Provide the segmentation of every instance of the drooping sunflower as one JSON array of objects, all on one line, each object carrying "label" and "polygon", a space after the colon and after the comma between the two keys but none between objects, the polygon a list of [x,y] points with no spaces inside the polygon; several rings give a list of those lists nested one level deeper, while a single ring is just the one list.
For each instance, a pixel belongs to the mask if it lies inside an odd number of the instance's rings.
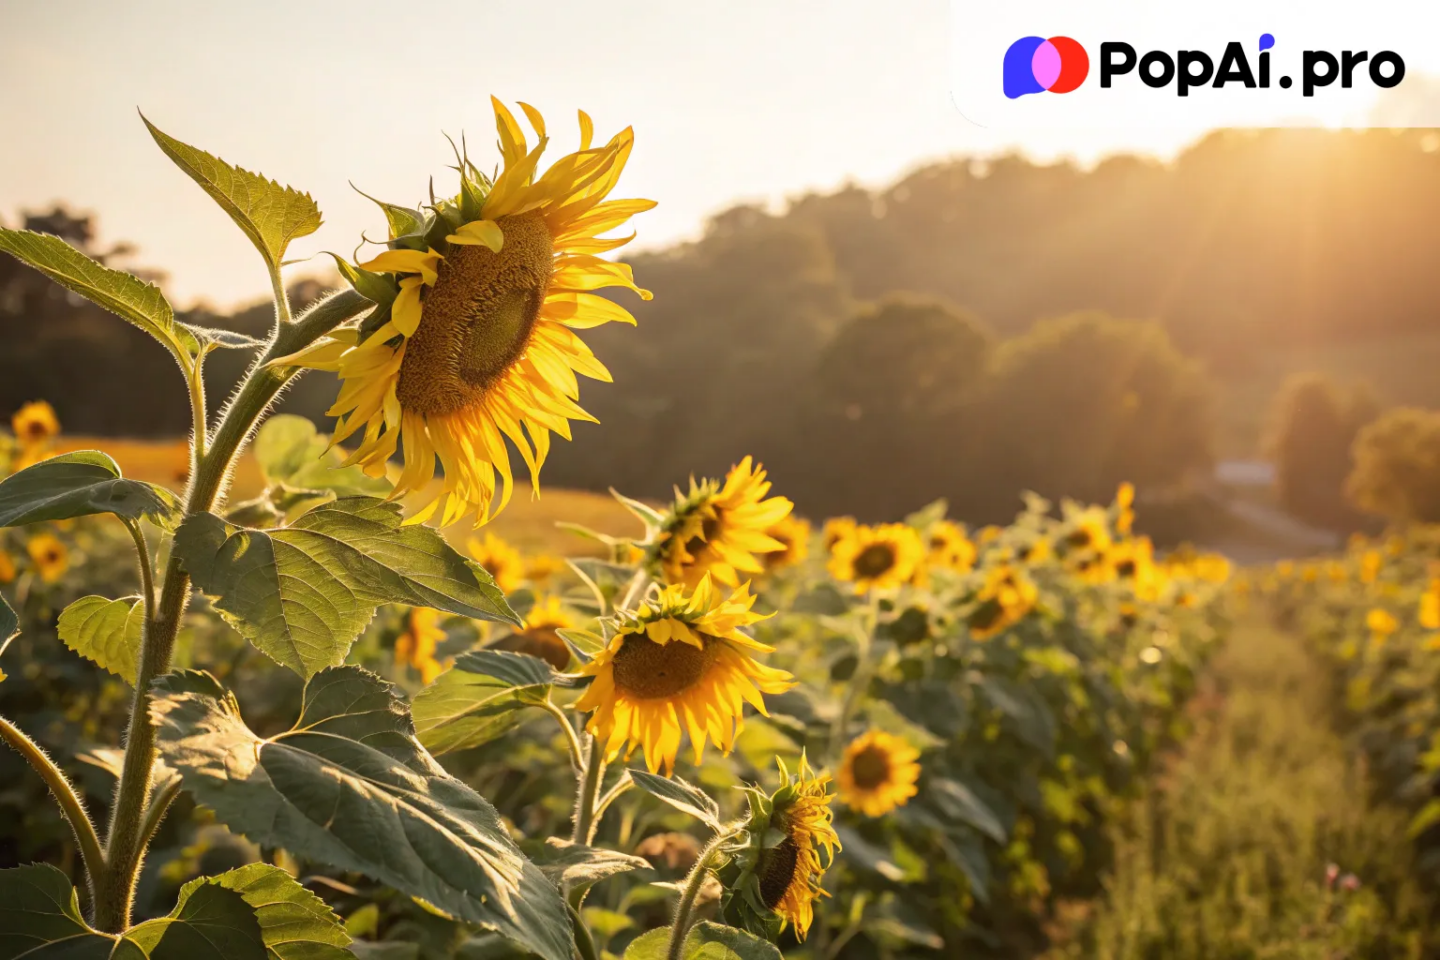
[{"label": "drooping sunflower", "polygon": [[783,549],[765,554],[762,559],[767,571],[773,571],[801,563],[808,557],[811,528],[807,521],[792,514],[782,519],[767,531],[768,535],[783,545]]},{"label": "drooping sunflower", "polygon": [[924,560],[924,547],[918,533],[905,524],[883,524],[872,527],[864,525],[857,526],[832,547],[828,569],[833,576],[840,580],[854,583],[858,592],[899,587],[913,579]]},{"label": "drooping sunflower", "polygon": [[840,800],[868,817],[879,817],[897,807],[905,805],[917,792],[916,784],[920,775],[919,752],[899,738],[878,730],[871,730],[852,742],[845,750],[837,777]]},{"label": "drooping sunflower", "polygon": [[751,809],[743,830],[729,848],[732,860],[720,876],[725,889],[721,902],[727,921],[773,941],[787,926],[793,926],[797,938],[803,942],[813,921],[815,901],[827,895],[820,885],[841,844],[833,826],[832,794],[828,791],[829,777],[812,773],[803,754],[795,777],[791,777],[783,762],[777,759],[781,774],[780,787],[770,796],[757,789],[746,789]]},{"label": "drooping sunflower", "polygon": [[[492,181],[463,155],[459,158],[460,192],[421,211],[383,204],[390,226],[388,249],[357,267],[339,264],[354,287],[379,305],[359,327],[342,328],[312,347],[274,362],[337,372],[343,383],[329,414],[338,417],[333,442],[338,443],[363,429],[362,439],[348,461],[379,477],[403,441],[404,461],[392,497],[424,489],[434,477],[437,458],[444,470],[443,491],[408,520],[422,523],[438,511],[443,526],[474,514],[477,527],[507,503],[513,486],[507,440],[520,452],[535,487],[554,432],[569,440],[571,420],[594,420],[578,404],[576,373],[607,382],[611,376],[575,332],[612,321],[635,323],[628,311],[594,292],[605,287],[624,286],[648,300],[651,294],[635,286],[629,266],[599,258],[634,237],[599,238],[655,204],[648,200],[607,200],[632,152],[633,133],[628,127],[603,146],[593,147],[591,118],[580,112],[580,150],[557,160],[541,175],[537,166],[549,141],[541,113],[521,103],[539,142],[532,150],[510,110],[493,98],[503,168]],[[504,487],[496,505],[497,473]]]},{"label": "drooping sunflower", "polygon": [[747,456],[729,471],[723,486],[711,478],[698,483],[692,478],[688,494],[679,491],[646,558],[667,583],[694,587],[707,575],[726,586],[737,586],[741,574],[763,573],[764,566],[757,556],[784,549],[785,545],[769,533],[794,507],[787,497],[765,497],[771,487],[764,469]]},{"label": "drooping sunflower", "polygon": [[473,559],[493,577],[498,588],[506,594],[516,591],[523,585],[525,577],[525,563],[519,551],[490,531],[486,531],[483,538],[473,537],[468,538],[467,547]]},{"label": "drooping sunflower", "polygon": [[435,609],[416,607],[410,610],[406,622],[406,630],[396,640],[394,651],[396,662],[410,667],[418,672],[423,683],[431,683],[445,668],[435,656],[438,646],[446,637],[444,630],[439,627],[439,614]]},{"label": "drooping sunflower", "polygon": [[41,580],[49,585],[61,579],[68,568],[68,551],[65,545],[60,539],[49,533],[40,533],[29,539],[26,545],[27,552]]},{"label": "drooping sunflower", "polygon": [[951,521],[942,519],[931,526],[926,535],[927,543],[926,565],[966,572],[972,568],[978,554],[975,546],[967,537],[964,528]]},{"label": "drooping sunflower", "polygon": [[24,448],[32,448],[46,444],[52,440],[59,434],[60,424],[53,408],[47,401],[34,401],[25,404],[12,415],[11,424],[17,442]]},{"label": "drooping sunflower", "polygon": [[743,704],[747,702],[766,715],[762,693],[779,694],[796,686],[790,673],[762,665],[753,656],[774,649],[752,639],[742,629],[767,617],[754,613],[748,582],[724,598],[706,574],[691,593],[682,583],[665,587],[633,613],[623,613],[614,623],[616,631],[608,646],[578,672],[595,678],[574,707],[579,712],[593,711],[586,728],[603,741],[610,760],[641,747],[649,770],[671,773],[684,731],[689,733],[696,763],[701,762],[707,738],[728,754],[742,725]]},{"label": "drooping sunflower", "polygon": [[1021,621],[1035,606],[1038,596],[1038,588],[1023,572],[1008,564],[1000,564],[987,571],[984,583],[976,596],[976,603],[966,620],[972,638],[978,641],[987,640]]},{"label": "drooping sunflower", "polygon": [[551,596],[538,599],[525,616],[524,630],[510,634],[492,643],[490,648],[526,654],[547,661],[556,671],[564,671],[569,667],[571,658],[570,650],[557,631],[577,627],[577,620],[562,607],[559,597]]}]

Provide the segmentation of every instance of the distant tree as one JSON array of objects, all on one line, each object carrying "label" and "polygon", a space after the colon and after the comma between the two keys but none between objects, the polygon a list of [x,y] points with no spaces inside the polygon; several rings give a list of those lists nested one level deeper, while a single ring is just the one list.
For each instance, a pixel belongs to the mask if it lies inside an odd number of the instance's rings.
[{"label": "distant tree", "polygon": [[1321,373],[1304,373],[1291,376],[1280,389],[1272,403],[1267,451],[1276,468],[1276,495],[1284,509],[1297,518],[1316,525],[1339,530],[1354,528],[1359,518],[1345,497],[1345,483],[1353,468],[1352,447],[1361,429],[1375,417],[1378,408],[1368,388],[1346,389]]},{"label": "distant tree", "polygon": [[1354,446],[1354,468],[1346,484],[1346,492],[1358,509],[1399,522],[1440,523],[1440,411],[1411,408],[1398,408],[1387,412],[1360,431]]},{"label": "distant tree", "polygon": [[1145,489],[1176,487],[1211,465],[1212,428],[1209,411],[1212,386],[1198,365],[1181,354],[1158,323],[1118,320],[1100,313],[1085,313],[1040,323],[1025,335],[1000,344],[981,408],[980,438],[972,469],[978,478],[970,494],[978,511],[1001,516],[1012,510],[1021,491],[1032,490],[1049,497],[1063,496],[1106,501],[1121,481],[1130,481]]}]

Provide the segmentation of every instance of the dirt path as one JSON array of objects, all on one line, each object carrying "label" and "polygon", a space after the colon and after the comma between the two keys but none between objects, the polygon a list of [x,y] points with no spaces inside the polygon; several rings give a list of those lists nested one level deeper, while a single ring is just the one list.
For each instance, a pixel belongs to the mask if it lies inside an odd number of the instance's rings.
[{"label": "dirt path", "polygon": [[1199,960],[1203,958],[1399,958],[1427,956],[1420,943],[1424,909],[1409,874],[1404,816],[1397,811],[1369,809],[1363,773],[1329,723],[1332,712],[1327,678],[1295,637],[1275,630],[1256,616],[1239,622],[1196,701],[1195,733],[1142,800],[1117,838],[1116,863],[1105,895],[1069,943],[1055,949],[1050,957],[1112,960]]}]

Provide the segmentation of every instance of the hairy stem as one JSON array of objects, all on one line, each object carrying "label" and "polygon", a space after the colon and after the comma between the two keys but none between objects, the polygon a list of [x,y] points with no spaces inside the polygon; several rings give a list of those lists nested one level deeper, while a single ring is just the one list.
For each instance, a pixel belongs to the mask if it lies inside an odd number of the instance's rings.
[{"label": "hairy stem", "polygon": [[206,455],[208,444],[208,417],[204,384],[203,367],[205,356],[204,351],[195,359],[193,367],[186,376],[189,389],[192,414],[193,431],[191,457],[191,476],[195,474]]},{"label": "hairy stem", "polygon": [[603,745],[598,737],[589,736],[589,750],[578,789],[572,841],[589,845],[595,833],[597,800],[605,766]]},{"label": "hairy stem", "polygon": [[585,761],[581,745],[573,726],[564,712],[561,708],[549,700],[548,696],[539,706],[554,717],[566,736],[572,767],[578,775],[584,768]]},{"label": "hairy stem", "polygon": [[96,879],[104,870],[104,858],[96,831],[76,792],[66,776],[44,751],[21,731],[0,717],[0,736],[31,765],[46,783],[70,824],[81,853],[87,876],[93,901],[96,894]]},{"label": "hairy stem", "polygon": [[146,625],[154,620],[155,613],[155,597],[153,563],[145,536],[138,521],[126,521],[125,525],[131,536],[136,549],[144,606]]},{"label": "hairy stem", "polygon": [[595,815],[597,821],[601,818],[606,810],[615,800],[633,787],[634,783],[627,773],[601,797],[597,805]]},{"label": "hairy stem", "polygon": [[733,829],[718,832],[702,852],[687,878],[677,905],[667,952],[667,960],[680,960],[684,942],[688,933],[691,917],[696,899],[720,851],[720,846],[734,835]]},{"label": "hairy stem", "polygon": [[[148,716],[151,682],[169,670],[175,641],[189,598],[189,579],[173,550],[162,583],[158,607],[147,620],[125,747],[125,757],[110,820],[105,861],[95,900],[94,923],[101,931],[117,933],[129,928],[134,889],[144,848],[145,811],[149,805],[155,756],[154,729]],[[221,498],[236,457],[267,408],[300,370],[292,367],[270,367],[269,362],[305,347],[325,333],[370,308],[373,304],[353,291],[344,291],[319,302],[298,321],[280,325],[264,356],[254,365],[222,417],[209,449],[193,471],[185,505],[186,517],[210,511]],[[289,319],[282,290],[276,313]]]}]

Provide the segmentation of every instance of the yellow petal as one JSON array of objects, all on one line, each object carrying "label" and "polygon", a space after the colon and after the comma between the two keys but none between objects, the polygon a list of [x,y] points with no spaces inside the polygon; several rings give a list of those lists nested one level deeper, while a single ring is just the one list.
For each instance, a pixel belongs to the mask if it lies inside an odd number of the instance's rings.
[{"label": "yellow petal", "polygon": [[497,254],[501,252],[503,244],[503,232],[497,223],[491,220],[479,220],[464,224],[453,234],[447,236],[448,242],[464,245],[479,245],[484,246]]}]

